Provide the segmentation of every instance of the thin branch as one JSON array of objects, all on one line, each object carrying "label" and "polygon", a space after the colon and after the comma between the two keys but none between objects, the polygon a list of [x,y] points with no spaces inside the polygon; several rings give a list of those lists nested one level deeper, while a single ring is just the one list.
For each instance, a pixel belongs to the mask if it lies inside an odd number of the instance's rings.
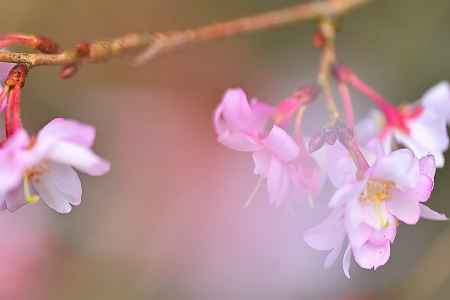
[{"label": "thin branch", "polygon": [[300,4],[290,7],[226,22],[213,24],[190,30],[160,33],[129,34],[115,39],[91,42],[88,55],[80,55],[76,48],[66,50],[58,54],[0,52],[0,62],[18,63],[25,64],[29,67],[44,65],[58,65],[62,66],[75,65],[83,63],[97,63],[104,62],[114,57],[129,53],[134,53],[145,50],[138,59],[138,63],[142,63],[165,51],[196,42],[217,39],[280,26],[302,21],[317,19],[324,17],[335,17],[346,13],[352,9],[364,5],[372,0],[323,0],[304,4]]}]

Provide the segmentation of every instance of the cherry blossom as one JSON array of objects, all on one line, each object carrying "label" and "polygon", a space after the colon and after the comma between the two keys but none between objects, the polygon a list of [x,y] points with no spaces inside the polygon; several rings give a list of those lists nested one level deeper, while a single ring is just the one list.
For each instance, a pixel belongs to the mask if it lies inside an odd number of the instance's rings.
[{"label": "cherry blossom", "polygon": [[246,94],[241,89],[233,89],[226,92],[222,101],[216,110],[214,116],[214,122],[219,142],[232,149],[252,153],[255,166],[254,170],[255,174],[267,179],[267,185],[271,203],[279,204],[287,195],[292,185],[316,195],[319,186],[314,163],[309,160],[304,160],[304,155],[299,155],[305,152],[284,129],[274,124],[268,133],[265,129],[269,122],[275,118],[283,122],[292,115],[293,100],[291,99],[282,102],[281,106],[276,108],[253,99],[251,106],[248,102]]},{"label": "cherry blossom", "polygon": [[74,205],[80,205],[82,191],[80,179],[73,168],[94,176],[102,175],[109,171],[110,164],[96,155],[91,149],[95,136],[95,128],[74,121],[59,118],[53,120],[42,129],[35,138],[30,138],[23,128],[18,130],[8,139],[0,150],[0,195],[2,199],[1,208],[13,211],[28,203],[35,203],[41,198],[48,206],[61,213],[69,213]]},{"label": "cherry blossom", "polygon": [[[436,166],[440,168],[444,166],[444,157],[443,153],[448,149],[449,141],[447,131],[447,125],[450,121],[450,88],[448,82],[441,82],[427,91],[419,101],[410,105],[403,106],[397,109],[395,114],[391,114],[391,117],[385,118],[379,113],[372,111],[358,126],[358,133],[361,139],[369,139],[377,135],[383,142],[386,150],[391,150],[395,141],[411,149],[417,157],[421,158],[429,154],[433,155],[436,161]],[[398,121],[391,121],[395,119]]]},{"label": "cherry blossom", "polygon": [[326,266],[330,266],[336,259],[343,246],[344,241],[348,238],[349,244],[344,254],[343,269],[348,278],[351,254],[360,267],[367,269],[377,269],[388,261],[390,254],[390,245],[395,239],[397,225],[401,222],[412,225],[416,224],[420,217],[433,220],[447,220],[446,216],[432,210],[424,204],[429,198],[434,187],[435,163],[433,156],[429,155],[418,160],[409,149],[400,149],[388,154],[381,154],[382,150],[377,152],[378,157],[361,179],[348,180],[339,187],[331,199],[329,205],[334,211],[319,225],[305,232],[305,241],[314,249],[326,251],[331,251],[326,260]]}]

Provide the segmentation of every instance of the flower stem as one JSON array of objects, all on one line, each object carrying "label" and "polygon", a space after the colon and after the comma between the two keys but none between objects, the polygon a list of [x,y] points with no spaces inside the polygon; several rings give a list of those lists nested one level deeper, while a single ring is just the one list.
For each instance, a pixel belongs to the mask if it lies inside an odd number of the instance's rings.
[{"label": "flower stem", "polygon": [[322,51],[321,55],[319,72],[318,77],[318,82],[321,87],[323,91],[330,119],[330,123],[333,124],[339,117],[339,113],[332,91],[330,79],[331,75],[332,68],[336,62],[335,43],[335,26],[333,22],[330,18],[325,18],[320,22],[319,26],[319,30],[324,39],[324,43],[322,47]]},{"label": "flower stem", "polygon": [[346,83],[342,81],[338,81],[338,89],[341,96],[345,113],[346,120],[347,126],[351,129],[355,128],[354,127],[354,115],[352,102],[350,94],[348,87]]}]

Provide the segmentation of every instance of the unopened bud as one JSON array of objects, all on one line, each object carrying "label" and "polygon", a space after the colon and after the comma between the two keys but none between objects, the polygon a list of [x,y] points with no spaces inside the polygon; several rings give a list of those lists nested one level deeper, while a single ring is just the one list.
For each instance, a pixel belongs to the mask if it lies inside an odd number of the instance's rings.
[{"label": "unopened bud", "polygon": [[63,67],[60,73],[60,78],[63,79],[68,79],[75,75],[78,70],[78,65],[76,64],[71,64]]},{"label": "unopened bud", "polygon": [[35,48],[39,50],[40,52],[48,54],[54,54],[59,52],[60,50],[59,45],[49,38],[44,36],[36,36],[36,43]]}]

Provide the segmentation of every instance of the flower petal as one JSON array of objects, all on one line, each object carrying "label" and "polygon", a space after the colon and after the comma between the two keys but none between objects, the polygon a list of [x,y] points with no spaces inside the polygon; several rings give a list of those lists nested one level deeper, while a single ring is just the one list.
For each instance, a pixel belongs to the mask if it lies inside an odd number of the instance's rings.
[{"label": "flower petal", "polygon": [[286,197],[289,187],[290,182],[290,178],[289,173],[285,166],[276,158],[272,157],[267,174],[267,182],[269,195],[271,203],[278,204]]},{"label": "flower petal", "polygon": [[251,152],[256,151],[261,149],[262,147],[257,141],[257,140],[246,134],[238,132],[232,133],[228,131],[224,131],[221,135],[218,136],[218,142],[222,143],[225,146],[237,151]]},{"label": "flower petal", "polygon": [[17,187],[20,183],[22,179],[24,171],[34,163],[34,159],[26,153],[25,149],[30,143],[29,137],[25,130],[19,130],[8,139],[0,150],[0,194],[4,194]]},{"label": "flower petal", "polygon": [[254,161],[255,166],[254,169],[254,173],[255,175],[259,175],[266,176],[267,173],[269,169],[270,163],[272,158],[271,154],[267,151],[263,150],[264,151],[258,151],[254,152],[252,156]]},{"label": "flower petal", "polygon": [[68,120],[61,118],[56,118],[48,123],[46,126],[41,129],[38,135],[38,140],[43,140],[64,141],[80,145],[86,147],[92,147],[95,137],[95,128],[91,126],[84,124],[78,122],[73,120]]},{"label": "flower petal", "polygon": [[419,160],[420,172],[422,174],[427,176],[432,180],[434,181],[434,179],[436,171],[436,164],[433,155],[427,155]]},{"label": "flower petal", "polygon": [[59,142],[52,148],[48,154],[49,159],[54,161],[58,163],[65,164],[72,166],[81,171],[93,176],[97,176],[102,175],[109,171],[110,167],[109,163],[96,155],[93,151],[87,148],[77,145],[69,143],[63,142]]},{"label": "flower petal", "polygon": [[374,231],[372,227],[364,223],[362,223],[356,226],[351,226],[351,224],[348,220],[348,218],[346,218],[346,224],[347,234],[351,244],[354,247],[360,247],[369,240],[370,237],[373,232]]},{"label": "flower petal", "polygon": [[342,220],[343,210],[339,209],[336,209],[321,223],[318,225],[305,231],[304,235],[304,239],[307,244],[312,248],[318,250],[331,250],[335,248],[339,247],[339,244],[343,243],[345,236],[345,230],[344,225]]},{"label": "flower petal", "polygon": [[369,269],[376,269],[381,266],[385,264],[388,260],[390,255],[390,243],[388,240],[385,244],[381,245],[375,245],[371,243],[365,243],[362,247],[353,249],[353,253],[356,261],[362,268]]},{"label": "flower petal", "polygon": [[82,192],[81,185],[79,178],[75,171],[71,167],[56,163],[50,163],[46,172],[42,174],[39,178],[32,181],[32,185],[41,197],[44,202],[51,208],[60,213],[64,214],[69,213],[72,209],[72,205],[79,205],[81,202],[81,196]]},{"label": "flower petal", "polygon": [[[8,210],[8,211],[13,212],[26,205],[27,203],[24,196],[24,191],[23,184],[22,182],[19,186],[11,190],[6,194],[5,199],[5,205]],[[31,187],[31,192],[33,192],[32,188]]]},{"label": "flower petal", "polygon": [[221,103],[216,110],[214,116],[214,123],[218,134],[220,134],[226,129],[235,132],[246,132],[249,134],[256,130],[254,122],[254,118],[253,113],[247,99],[245,92],[241,89],[229,89],[225,94]]},{"label": "flower petal", "polygon": [[350,272],[351,260],[352,252],[351,245],[349,244],[344,254],[343,259],[343,270],[345,275],[348,279],[352,278],[350,276],[349,270]]},{"label": "flower petal", "polygon": [[445,162],[443,151],[445,149],[433,149],[429,147],[418,139],[422,137],[413,137],[397,132],[396,131],[395,136],[396,140],[413,151],[416,157],[421,158],[430,154],[434,156],[436,163],[436,167],[443,167]]},{"label": "flower petal", "polygon": [[266,138],[262,140],[262,144],[270,151],[279,159],[284,162],[288,162],[296,158],[299,154],[299,147],[295,142],[284,130],[277,126],[273,126],[273,127],[269,134]]},{"label": "flower petal", "polygon": [[422,98],[421,102],[424,107],[440,115],[445,116],[448,122],[450,122],[450,87],[448,81],[443,81],[434,86],[427,91]]},{"label": "flower petal", "polygon": [[395,183],[397,187],[401,188],[408,187],[413,187],[416,185],[420,172],[418,159],[416,159],[411,151],[407,149],[401,149],[393,152],[388,155],[377,160],[372,171],[371,177],[378,180],[391,181]]},{"label": "flower petal", "polygon": [[413,199],[409,198],[409,194],[400,192],[395,190],[392,195],[392,199],[386,201],[386,207],[388,211],[400,220],[408,224],[416,224],[420,217],[420,210],[419,203]]},{"label": "flower petal", "polygon": [[364,189],[367,182],[367,179],[363,179],[365,180],[358,181],[354,183],[348,184],[345,185],[337,190],[332,197],[329,203],[329,207],[336,207],[344,204],[358,198],[361,194]]},{"label": "flower petal", "polygon": [[420,208],[420,216],[425,219],[441,221],[445,221],[448,220],[447,216],[444,214],[439,213],[422,204],[419,204]]},{"label": "flower petal", "polygon": [[324,264],[324,268],[327,269],[331,267],[334,264],[342,250],[343,243],[339,243],[336,247],[332,249],[328,255],[326,257]]}]

